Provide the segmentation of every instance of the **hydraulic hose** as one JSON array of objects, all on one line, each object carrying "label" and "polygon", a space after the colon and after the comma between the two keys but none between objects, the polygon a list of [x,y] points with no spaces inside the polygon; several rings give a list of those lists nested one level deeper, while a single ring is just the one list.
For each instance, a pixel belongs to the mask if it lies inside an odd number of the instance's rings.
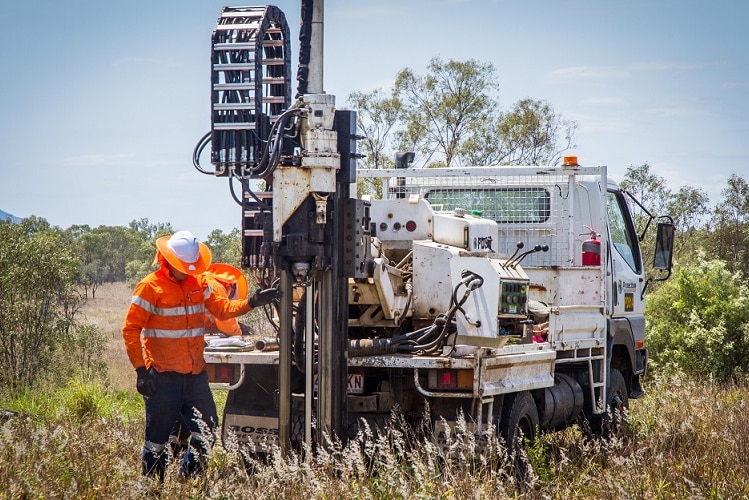
[{"label": "hydraulic hose", "polygon": [[203,169],[200,164],[200,156],[205,147],[211,142],[211,132],[209,131],[199,140],[194,149],[192,157],[193,164],[196,169],[201,173],[208,175],[213,175],[213,172]]}]

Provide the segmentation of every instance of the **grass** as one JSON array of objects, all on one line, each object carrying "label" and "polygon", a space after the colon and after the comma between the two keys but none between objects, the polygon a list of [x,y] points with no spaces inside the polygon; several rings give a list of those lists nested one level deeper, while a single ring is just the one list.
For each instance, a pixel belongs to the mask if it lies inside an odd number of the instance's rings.
[{"label": "grass", "polygon": [[[646,379],[647,396],[632,402],[628,427],[610,440],[588,440],[578,426],[543,435],[523,459],[529,464],[525,478],[517,479],[497,440],[490,440],[483,453],[472,453],[474,443],[469,432],[465,441],[453,441],[454,455],[441,459],[431,441],[419,442],[396,424],[388,435],[377,438],[366,435],[328,453],[296,454],[282,458],[278,453],[257,465],[251,477],[244,470],[246,451],[236,443],[221,443],[213,449],[206,476],[180,483],[172,466],[160,493],[163,498],[472,498],[749,498],[749,453],[745,444],[749,436],[749,392],[745,386],[727,385],[673,376]],[[133,388],[134,374],[125,357],[118,331],[128,300],[108,296],[103,286],[94,304],[87,305],[89,317],[108,317],[98,327],[111,329],[113,339],[107,352],[110,380],[106,383],[74,381],[64,387],[0,398],[0,407],[21,413],[0,419],[0,498],[140,498],[155,493],[158,485],[138,473],[143,429],[143,402]],[[119,356],[122,369],[112,367]]]}]

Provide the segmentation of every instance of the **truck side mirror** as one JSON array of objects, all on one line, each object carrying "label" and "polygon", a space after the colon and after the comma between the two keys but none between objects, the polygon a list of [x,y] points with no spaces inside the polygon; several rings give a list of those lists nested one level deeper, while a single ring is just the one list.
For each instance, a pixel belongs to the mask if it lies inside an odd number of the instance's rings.
[{"label": "truck side mirror", "polygon": [[655,269],[670,271],[672,266],[672,258],[674,241],[675,227],[673,222],[659,222],[657,225],[657,230],[653,265]]},{"label": "truck side mirror", "polygon": [[641,297],[644,297],[647,287],[651,281],[665,281],[670,277],[672,269],[672,260],[675,230],[675,226],[672,219],[667,216],[662,217],[669,220],[666,222],[658,222],[657,228],[653,266],[657,270],[664,271],[666,275],[656,278],[648,278],[642,290]]}]

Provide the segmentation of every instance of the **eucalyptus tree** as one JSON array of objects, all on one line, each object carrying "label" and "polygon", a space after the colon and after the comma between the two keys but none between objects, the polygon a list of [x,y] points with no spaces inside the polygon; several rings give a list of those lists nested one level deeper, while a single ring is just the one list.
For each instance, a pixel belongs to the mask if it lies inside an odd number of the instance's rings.
[{"label": "eucalyptus tree", "polygon": [[486,121],[477,123],[467,140],[462,143],[460,155],[462,162],[469,165],[554,165],[559,163],[564,152],[576,146],[573,141],[578,122],[564,119],[562,115],[556,112],[549,102],[526,98],[517,101],[509,111],[500,111]]},{"label": "eucalyptus tree", "polygon": [[393,88],[389,91],[379,89],[369,92],[355,92],[348,97],[349,105],[358,111],[358,132],[362,137],[359,150],[366,156],[359,165],[370,168],[385,168],[393,165],[394,152],[410,150],[416,153],[415,165],[431,167],[454,167],[476,165],[557,164],[564,152],[572,148],[577,123],[563,118],[548,102],[529,98],[521,99],[505,112],[498,105],[499,84],[494,65],[473,60],[459,61],[434,58],[430,62],[424,75],[408,68],[401,70],[396,76]]},{"label": "eucalyptus tree", "polygon": [[[670,188],[665,178],[657,174],[654,167],[647,162],[637,166],[629,166],[619,185],[631,194],[655,217],[668,216],[673,218],[679,236],[675,239],[674,256],[682,264],[694,261],[704,239],[706,228],[706,219],[710,211],[708,195],[700,188],[684,185],[675,192]],[[644,249],[653,249],[654,231],[644,232],[650,216],[639,205],[631,204],[638,231],[645,238]],[[646,252],[646,267],[650,265]]]},{"label": "eucalyptus tree", "polygon": [[714,208],[710,222],[710,235],[708,241],[713,255],[727,262],[730,270],[742,272],[745,277],[749,276],[749,183],[742,177],[733,173],[729,178],[726,186],[722,191],[723,198]]},{"label": "eucalyptus tree", "polygon": [[446,62],[434,57],[430,62],[425,75],[419,75],[410,69],[403,69],[396,77],[394,91],[402,103],[404,128],[399,131],[400,143],[419,153],[426,165],[451,167],[460,154],[461,144],[470,137],[475,129],[491,119],[497,108],[496,94],[499,89],[495,67],[490,63],[482,63],[475,60],[461,61],[450,60]]},{"label": "eucalyptus tree", "polygon": [[55,366],[55,355],[61,351],[70,337],[81,302],[76,290],[78,260],[67,239],[59,228],[53,228],[44,219],[32,217],[18,223],[0,222],[0,385],[16,390],[32,386]]},{"label": "eucalyptus tree", "polygon": [[212,254],[212,261],[217,262],[230,264],[239,267],[241,264],[241,238],[239,228],[234,228],[228,234],[219,229],[214,229],[208,236],[205,242],[211,250]]}]

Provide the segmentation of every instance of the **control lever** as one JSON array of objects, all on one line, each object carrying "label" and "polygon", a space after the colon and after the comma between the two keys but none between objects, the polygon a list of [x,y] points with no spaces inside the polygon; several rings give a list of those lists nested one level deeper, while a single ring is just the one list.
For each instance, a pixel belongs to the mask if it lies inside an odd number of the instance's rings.
[{"label": "control lever", "polygon": [[538,244],[534,246],[534,248],[523,253],[518,256],[507,264],[514,268],[528,255],[541,251],[546,252],[549,250],[549,246],[545,244],[543,245]]},{"label": "control lever", "polygon": [[524,246],[524,242],[520,241],[516,243],[516,249],[514,253],[504,262],[503,267],[507,267],[509,264],[518,253]]}]

